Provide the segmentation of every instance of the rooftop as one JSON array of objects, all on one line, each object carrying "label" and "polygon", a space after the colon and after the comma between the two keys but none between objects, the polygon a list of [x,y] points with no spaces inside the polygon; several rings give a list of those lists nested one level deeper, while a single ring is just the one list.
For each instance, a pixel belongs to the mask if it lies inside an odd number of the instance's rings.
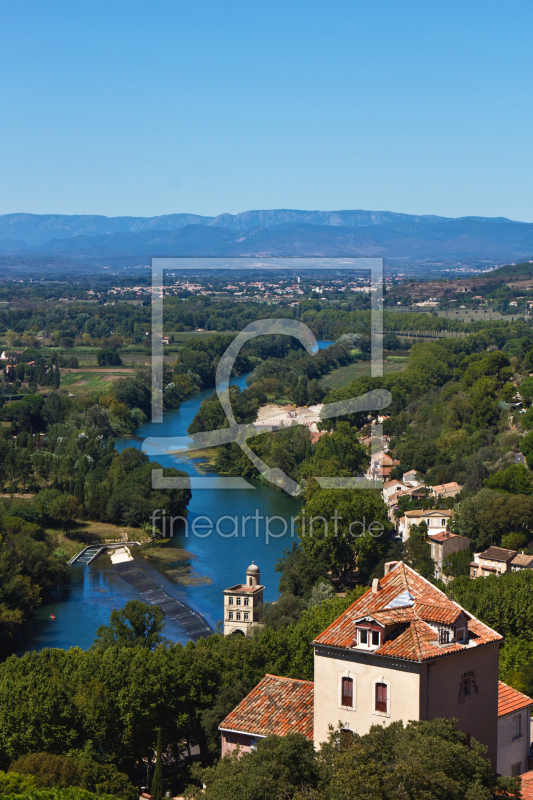
[{"label": "rooftop", "polygon": [[479,558],[483,558],[491,560],[506,561],[513,557],[513,555],[517,555],[517,552],[513,550],[491,546],[485,551],[479,554]]},{"label": "rooftop", "polygon": [[435,541],[441,543],[448,539],[459,538],[469,541],[467,537],[464,537],[457,534],[452,533],[448,531],[444,531],[434,535],[430,535],[431,541]]},{"label": "rooftop", "polygon": [[277,735],[283,736],[292,733],[302,733],[309,741],[313,739],[314,682],[281,677],[267,674],[261,681],[220,724],[219,729],[244,732],[260,736]]},{"label": "rooftop", "polygon": [[441,509],[436,509],[428,510],[418,509],[416,510],[406,511],[405,514],[406,517],[434,516],[449,517],[453,517],[453,512],[449,510]]},{"label": "rooftop", "polygon": [[522,800],[533,800],[533,771],[529,771],[521,775],[521,794]]},{"label": "rooftop", "polygon": [[257,592],[264,589],[263,585],[250,586],[246,584],[238,584],[223,590],[223,593],[246,593],[248,594]]},{"label": "rooftop", "polygon": [[533,705],[533,699],[518,691],[499,680],[498,685],[498,717],[503,716],[527,707]]},{"label": "rooftop", "polygon": [[526,566],[530,565],[533,560],[533,556],[519,553],[520,554],[515,555],[511,563],[518,566]]},{"label": "rooftop", "polygon": [[[402,561],[381,580],[375,593],[371,588],[315,639],[314,644],[346,649],[354,647],[357,621],[370,618],[385,626],[394,626],[392,630],[385,631],[384,642],[372,652],[374,654],[421,662],[502,640],[501,636],[472,616]],[[453,641],[448,644],[439,644],[437,625],[452,626],[463,615],[469,634],[465,644]]]}]

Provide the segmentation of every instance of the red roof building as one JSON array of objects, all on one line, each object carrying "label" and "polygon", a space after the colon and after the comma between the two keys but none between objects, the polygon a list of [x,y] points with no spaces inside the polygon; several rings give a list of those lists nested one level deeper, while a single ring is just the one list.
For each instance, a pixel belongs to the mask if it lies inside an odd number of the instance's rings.
[{"label": "red roof building", "polygon": [[[499,680],[498,687],[498,735],[497,772],[503,775],[516,776],[521,775],[527,771],[531,745],[531,738],[530,723],[533,700],[527,696],[504,683]],[[532,786],[532,799],[533,797],[533,784]]]},{"label": "red roof building", "polygon": [[220,724],[219,729],[222,734],[222,756],[238,747],[243,752],[249,752],[257,741],[270,735],[282,736],[291,733],[301,733],[308,739],[313,740],[313,699],[314,695],[313,682],[275,676],[267,675]]}]

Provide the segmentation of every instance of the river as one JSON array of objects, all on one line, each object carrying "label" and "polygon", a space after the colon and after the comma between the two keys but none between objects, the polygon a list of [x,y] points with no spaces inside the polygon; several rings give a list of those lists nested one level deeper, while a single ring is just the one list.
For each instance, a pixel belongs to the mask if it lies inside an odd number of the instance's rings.
[{"label": "river", "polygon": [[[148,566],[142,557],[132,549],[132,554],[170,595],[183,601],[204,615],[213,628],[223,619],[223,589],[244,581],[246,568],[254,561],[260,567],[265,601],[277,600],[279,576],[275,571],[276,562],[293,541],[290,520],[300,512],[300,503],[274,487],[255,485],[255,490],[194,490],[189,507],[189,530],[195,518],[206,515],[214,522],[224,517],[235,516],[239,518],[239,538],[223,536],[232,530],[233,524],[227,519],[220,526],[221,535],[214,531],[204,539],[194,535],[173,537],[172,544],[193,553],[193,572],[209,581],[180,587],[173,585],[160,573]],[[86,650],[92,644],[99,626],[108,623],[111,611],[124,605],[127,600],[140,597],[136,591],[121,579],[112,566],[109,557],[104,555],[89,566],[73,566],[71,586],[37,610],[16,647],[17,654],[46,647],[68,648],[76,645]],[[135,434],[141,439],[151,436],[184,436],[203,399],[214,391],[210,389],[198,393],[182,403],[180,408],[166,413],[162,424],[145,423]],[[198,460],[167,455],[153,458],[164,466],[174,466],[192,475],[198,475]],[[171,641],[185,642],[188,638],[176,623],[166,622],[164,633]],[[281,517],[287,521],[287,533],[280,535],[283,529],[280,521],[271,523],[271,531],[279,536],[266,537],[264,519],[268,517]],[[120,439],[115,442],[116,449],[121,451],[126,447],[142,447],[138,439]],[[241,517],[252,517],[257,513],[262,521],[258,523],[249,521],[242,536]],[[231,380],[234,385],[245,386],[246,375]],[[320,340],[318,348],[323,349],[332,342]]]}]

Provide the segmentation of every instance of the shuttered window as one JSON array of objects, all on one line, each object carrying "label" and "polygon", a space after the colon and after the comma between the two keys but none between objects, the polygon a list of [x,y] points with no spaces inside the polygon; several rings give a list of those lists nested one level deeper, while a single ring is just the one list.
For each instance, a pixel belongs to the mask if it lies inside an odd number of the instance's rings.
[{"label": "shuttered window", "polygon": [[341,705],[346,707],[353,708],[353,679],[347,677],[343,677],[342,682]]},{"label": "shuttered window", "polygon": [[387,713],[387,685],[383,683],[376,683],[376,691],[375,710],[377,711]]}]

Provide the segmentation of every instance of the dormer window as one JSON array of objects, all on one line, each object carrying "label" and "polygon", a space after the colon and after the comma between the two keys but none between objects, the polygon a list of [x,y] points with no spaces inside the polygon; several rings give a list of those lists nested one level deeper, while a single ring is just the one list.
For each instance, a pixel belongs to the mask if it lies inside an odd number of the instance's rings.
[{"label": "dormer window", "polygon": [[376,629],[373,625],[372,627],[368,625],[369,626],[358,626],[356,635],[355,646],[369,649],[378,648],[381,644],[381,629]]},{"label": "dormer window", "polygon": [[449,644],[450,642],[450,630],[447,628],[439,628],[438,639],[439,644]]}]

